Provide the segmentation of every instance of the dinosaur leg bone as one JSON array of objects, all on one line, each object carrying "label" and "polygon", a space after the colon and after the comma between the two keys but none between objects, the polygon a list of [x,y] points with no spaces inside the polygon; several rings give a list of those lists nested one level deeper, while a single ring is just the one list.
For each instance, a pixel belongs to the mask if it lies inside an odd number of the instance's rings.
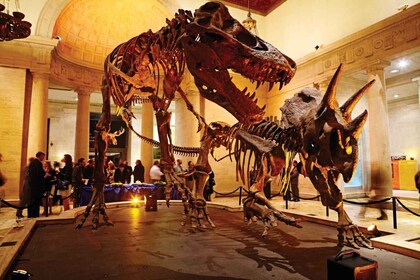
[{"label": "dinosaur leg bone", "polygon": [[310,170],[307,165],[305,170],[310,171],[308,174],[311,181],[320,194],[321,198],[322,204],[338,212],[338,222],[337,226],[338,236],[338,246],[347,245],[357,249],[361,246],[371,249],[371,243],[363,234],[360,230],[357,225],[354,224],[344,209],[341,192],[335,183],[336,179],[336,175],[332,170],[323,172],[314,165]]}]

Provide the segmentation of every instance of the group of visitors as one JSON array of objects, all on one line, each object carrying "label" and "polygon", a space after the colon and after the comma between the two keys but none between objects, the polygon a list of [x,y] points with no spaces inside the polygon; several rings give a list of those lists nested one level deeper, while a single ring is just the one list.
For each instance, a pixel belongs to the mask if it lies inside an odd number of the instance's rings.
[{"label": "group of visitors", "polygon": [[142,164],[141,160],[136,160],[134,169],[129,165],[127,161],[122,161],[116,166],[113,161],[108,161],[105,171],[108,185],[109,184],[121,183],[122,184],[131,184],[131,176],[134,176],[134,182],[136,183],[140,182],[144,182],[144,167]]}]

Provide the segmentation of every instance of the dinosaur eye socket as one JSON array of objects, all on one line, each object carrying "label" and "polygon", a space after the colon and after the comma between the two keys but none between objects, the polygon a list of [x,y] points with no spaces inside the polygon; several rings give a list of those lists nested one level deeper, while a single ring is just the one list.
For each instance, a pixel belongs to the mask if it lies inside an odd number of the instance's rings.
[{"label": "dinosaur eye socket", "polygon": [[228,20],[224,21],[222,29],[227,32],[231,31],[232,29],[233,31],[234,25],[234,21],[232,20]]},{"label": "dinosaur eye socket", "polygon": [[242,43],[252,48],[253,46],[254,48],[257,44],[257,41],[255,37],[253,36],[248,32],[241,32],[235,35],[234,34],[234,39],[235,38]]}]

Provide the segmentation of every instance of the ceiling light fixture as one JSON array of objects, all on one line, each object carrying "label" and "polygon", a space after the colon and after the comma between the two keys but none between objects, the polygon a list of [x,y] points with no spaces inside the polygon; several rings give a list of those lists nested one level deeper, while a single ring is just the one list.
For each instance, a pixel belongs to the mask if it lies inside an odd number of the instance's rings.
[{"label": "ceiling light fixture", "polygon": [[399,96],[400,95],[396,94],[395,93],[394,98],[398,98]]},{"label": "ceiling light fixture", "polygon": [[399,68],[402,69],[406,68],[408,66],[409,62],[405,59],[402,59],[397,63]]},{"label": "ceiling light fixture", "polygon": [[244,27],[252,33],[256,35],[258,35],[257,28],[256,24],[257,24],[256,20],[251,17],[250,2],[250,0],[248,0],[248,12],[247,17],[242,23]]},{"label": "ceiling light fixture", "polygon": [[14,39],[22,39],[28,37],[31,33],[31,29],[32,24],[26,21],[22,21],[25,16],[20,10],[19,0],[15,0],[15,11],[10,15],[10,0],[0,0],[0,41],[10,41]]},{"label": "ceiling light fixture", "polygon": [[391,69],[390,72],[392,74],[400,72],[399,71],[399,69]]}]

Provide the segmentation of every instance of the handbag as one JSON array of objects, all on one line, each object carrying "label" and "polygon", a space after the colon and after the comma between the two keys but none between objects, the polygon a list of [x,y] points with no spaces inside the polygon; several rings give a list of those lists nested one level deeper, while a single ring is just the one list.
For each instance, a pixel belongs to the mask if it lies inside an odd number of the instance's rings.
[{"label": "handbag", "polygon": [[67,190],[69,188],[70,182],[67,180],[58,180],[57,185],[57,189],[60,190]]}]

